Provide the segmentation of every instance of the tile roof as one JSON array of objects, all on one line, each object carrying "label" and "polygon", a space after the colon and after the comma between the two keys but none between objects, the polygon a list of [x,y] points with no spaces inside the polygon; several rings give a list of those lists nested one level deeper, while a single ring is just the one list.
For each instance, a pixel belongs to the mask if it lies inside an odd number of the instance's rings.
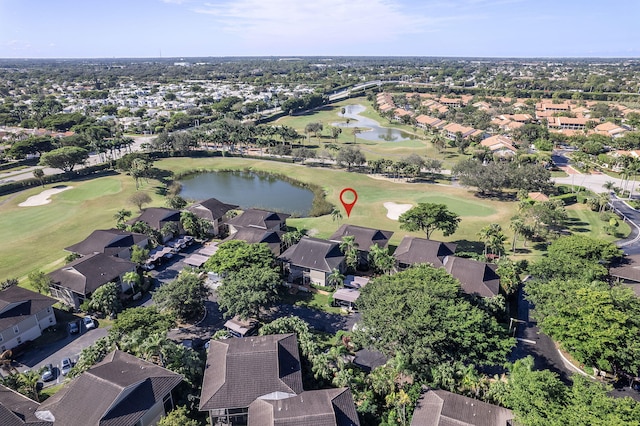
[{"label": "tile roof", "polygon": [[455,278],[460,281],[462,290],[466,293],[483,297],[493,297],[499,294],[500,288],[500,279],[496,272],[497,265],[478,261],[471,259],[449,256],[443,262],[446,270]]},{"label": "tile roof", "polygon": [[15,391],[0,384],[0,425],[5,426],[22,426],[26,425],[33,426],[53,426],[52,422],[40,420],[34,415],[38,407],[38,403]]},{"label": "tile roof", "polygon": [[109,426],[117,426],[134,425],[156,403],[160,401],[182,381],[182,376],[166,369],[118,350],[107,355],[105,359],[76,378],[54,395],[42,403],[38,411],[49,412],[54,416],[56,425],[73,426],[88,426],[92,425]]},{"label": "tile roof", "polygon": [[517,150],[515,147],[512,139],[503,135],[495,135],[481,141],[480,145],[487,148],[492,151],[508,150],[516,154]]},{"label": "tile roof", "polygon": [[320,271],[330,272],[334,269],[339,269],[340,264],[344,262],[345,256],[341,251],[337,242],[328,241],[311,237],[305,236],[296,244],[290,247],[283,253],[278,258],[283,261],[299,267],[307,268]]},{"label": "tile roof", "polygon": [[227,204],[220,201],[215,198],[209,198],[209,199],[198,202],[187,208],[187,210],[193,213],[198,217],[212,221],[221,219],[228,211],[240,208],[237,205]]},{"label": "tile roof", "polygon": [[97,253],[77,259],[69,264],[50,273],[49,276],[52,280],[56,284],[69,289],[79,294],[88,294],[92,293],[99,287],[111,281],[117,281],[122,274],[136,269],[136,265],[130,261],[101,253]]},{"label": "tile roof", "polygon": [[95,253],[105,253],[111,255],[115,255],[123,249],[132,246],[148,239],[147,235],[116,229],[109,229],[107,230],[95,230],[84,240],[78,243],[68,247],[65,250],[83,255],[87,255]]},{"label": "tile roof", "polygon": [[247,426],[359,426],[360,424],[351,393],[349,388],[344,388],[307,391],[295,396],[280,398],[275,394],[273,398],[268,397],[256,399],[249,407]]},{"label": "tile roof", "polygon": [[429,263],[436,267],[444,267],[443,261],[446,257],[454,254],[456,249],[456,244],[452,243],[447,243],[410,236],[405,236],[400,243],[394,252],[394,256],[398,262],[409,265],[427,263]]},{"label": "tile roof", "polygon": [[612,277],[640,283],[640,255],[628,255],[623,258],[618,264],[610,268],[609,273]]},{"label": "tile roof", "polygon": [[34,315],[55,304],[57,300],[47,296],[16,286],[12,286],[8,288],[0,291],[0,331],[5,330],[19,323],[29,316]]},{"label": "tile roof", "polygon": [[290,215],[283,213],[279,213],[257,209],[249,209],[244,211],[241,215],[235,217],[227,221],[227,223],[236,227],[254,227],[264,229],[280,229]]},{"label": "tile roof", "polygon": [[210,341],[201,394],[200,411],[229,408],[247,408],[256,398],[275,392],[298,394],[303,392],[300,360],[297,340],[295,334],[283,334]]},{"label": "tile roof", "polygon": [[353,236],[360,251],[368,252],[370,247],[376,244],[380,247],[383,248],[387,246],[390,238],[393,236],[394,232],[347,224],[343,224],[336,232],[329,237],[330,242],[331,241],[341,242],[345,236]]},{"label": "tile roof", "polygon": [[513,413],[505,408],[442,390],[433,390],[427,389],[419,398],[413,414],[411,426],[508,426],[508,421],[514,419]]}]

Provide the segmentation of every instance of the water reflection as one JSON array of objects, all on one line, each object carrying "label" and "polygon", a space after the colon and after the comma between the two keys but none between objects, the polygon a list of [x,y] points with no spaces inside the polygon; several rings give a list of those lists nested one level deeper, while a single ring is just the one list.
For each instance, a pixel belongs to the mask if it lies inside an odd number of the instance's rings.
[{"label": "water reflection", "polygon": [[333,126],[345,128],[363,128],[367,129],[357,134],[357,137],[366,140],[377,141],[381,140],[389,142],[393,142],[410,140],[415,137],[405,132],[395,129],[380,126],[378,122],[372,119],[358,115],[366,109],[363,105],[358,104],[345,106],[345,112],[343,116],[349,121],[347,122],[332,123]]}]

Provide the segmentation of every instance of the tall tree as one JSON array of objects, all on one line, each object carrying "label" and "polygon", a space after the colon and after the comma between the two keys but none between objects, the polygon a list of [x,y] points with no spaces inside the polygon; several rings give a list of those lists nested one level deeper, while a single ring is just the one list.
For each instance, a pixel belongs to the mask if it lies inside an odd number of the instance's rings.
[{"label": "tall tree", "polygon": [[339,246],[340,249],[345,256],[345,262],[348,268],[354,271],[357,267],[359,262],[358,246],[356,242],[354,236],[345,236],[340,243]]},{"label": "tall tree", "polygon": [[480,364],[503,363],[515,341],[507,337],[505,327],[500,326],[495,319],[482,310],[460,297],[460,284],[444,270],[424,264],[390,276],[377,277],[361,290],[359,305],[362,316],[361,341],[366,342],[389,356],[399,354],[405,358],[410,369],[423,377],[427,376],[432,366],[456,360],[466,363]]},{"label": "tall tree", "polygon": [[83,164],[88,159],[89,155],[87,150],[82,148],[70,146],[66,146],[44,153],[40,158],[40,165],[61,169],[65,172],[72,172],[76,165]]},{"label": "tall tree", "polygon": [[112,315],[119,311],[121,307],[119,296],[119,290],[117,284],[111,282],[97,288],[91,296],[89,303],[90,308],[103,313],[106,315]]},{"label": "tall tree", "polygon": [[218,289],[218,301],[220,308],[226,317],[233,316],[238,316],[243,319],[252,318],[260,319],[260,310],[267,307],[279,299],[278,291],[281,281],[279,274],[272,269],[267,269],[256,266],[249,266],[251,267],[228,273],[224,279],[223,283]]},{"label": "tall tree", "polygon": [[449,210],[446,205],[442,204],[428,203],[420,203],[401,215],[399,219],[401,229],[409,231],[424,231],[428,240],[434,231],[438,230],[442,231],[444,236],[449,236],[455,232],[460,222],[459,216]]},{"label": "tall tree", "polygon": [[190,320],[200,318],[205,309],[205,302],[209,294],[209,290],[205,286],[203,281],[196,272],[183,270],[176,279],[161,286],[158,290],[153,293],[152,298],[161,310],[165,310],[173,313],[179,318],[183,320]]},{"label": "tall tree", "polygon": [[218,245],[218,251],[205,262],[204,267],[207,270],[222,273],[236,272],[254,266],[264,269],[272,269],[275,261],[273,254],[267,245],[263,243],[259,244],[250,244],[244,241],[236,240],[232,240]]}]

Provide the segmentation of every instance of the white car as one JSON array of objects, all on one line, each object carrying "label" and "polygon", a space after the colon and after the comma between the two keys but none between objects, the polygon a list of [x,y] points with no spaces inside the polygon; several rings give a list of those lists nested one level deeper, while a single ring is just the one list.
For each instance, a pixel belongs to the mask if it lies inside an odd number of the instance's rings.
[{"label": "white car", "polygon": [[86,316],[83,318],[83,322],[87,331],[95,328],[95,322],[90,316]]},{"label": "white car", "polygon": [[72,363],[70,358],[63,358],[61,362],[60,369],[60,371],[63,376],[66,376],[71,369],[72,367]]}]

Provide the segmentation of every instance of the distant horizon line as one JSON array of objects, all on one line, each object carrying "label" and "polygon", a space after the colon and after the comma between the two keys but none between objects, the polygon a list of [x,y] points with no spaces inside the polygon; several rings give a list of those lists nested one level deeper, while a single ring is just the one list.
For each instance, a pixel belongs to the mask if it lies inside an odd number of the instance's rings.
[{"label": "distant horizon line", "polygon": [[218,58],[241,59],[272,59],[272,58],[293,60],[314,59],[353,58],[392,58],[405,59],[409,58],[422,59],[428,58],[435,59],[465,59],[494,60],[498,59],[503,60],[515,59],[520,60],[632,60],[640,60],[640,56],[459,56],[437,55],[221,55],[219,56],[149,56],[95,57],[0,57],[0,61],[26,61],[67,60],[71,61],[78,60],[176,60],[185,61],[191,59],[214,59]]}]

